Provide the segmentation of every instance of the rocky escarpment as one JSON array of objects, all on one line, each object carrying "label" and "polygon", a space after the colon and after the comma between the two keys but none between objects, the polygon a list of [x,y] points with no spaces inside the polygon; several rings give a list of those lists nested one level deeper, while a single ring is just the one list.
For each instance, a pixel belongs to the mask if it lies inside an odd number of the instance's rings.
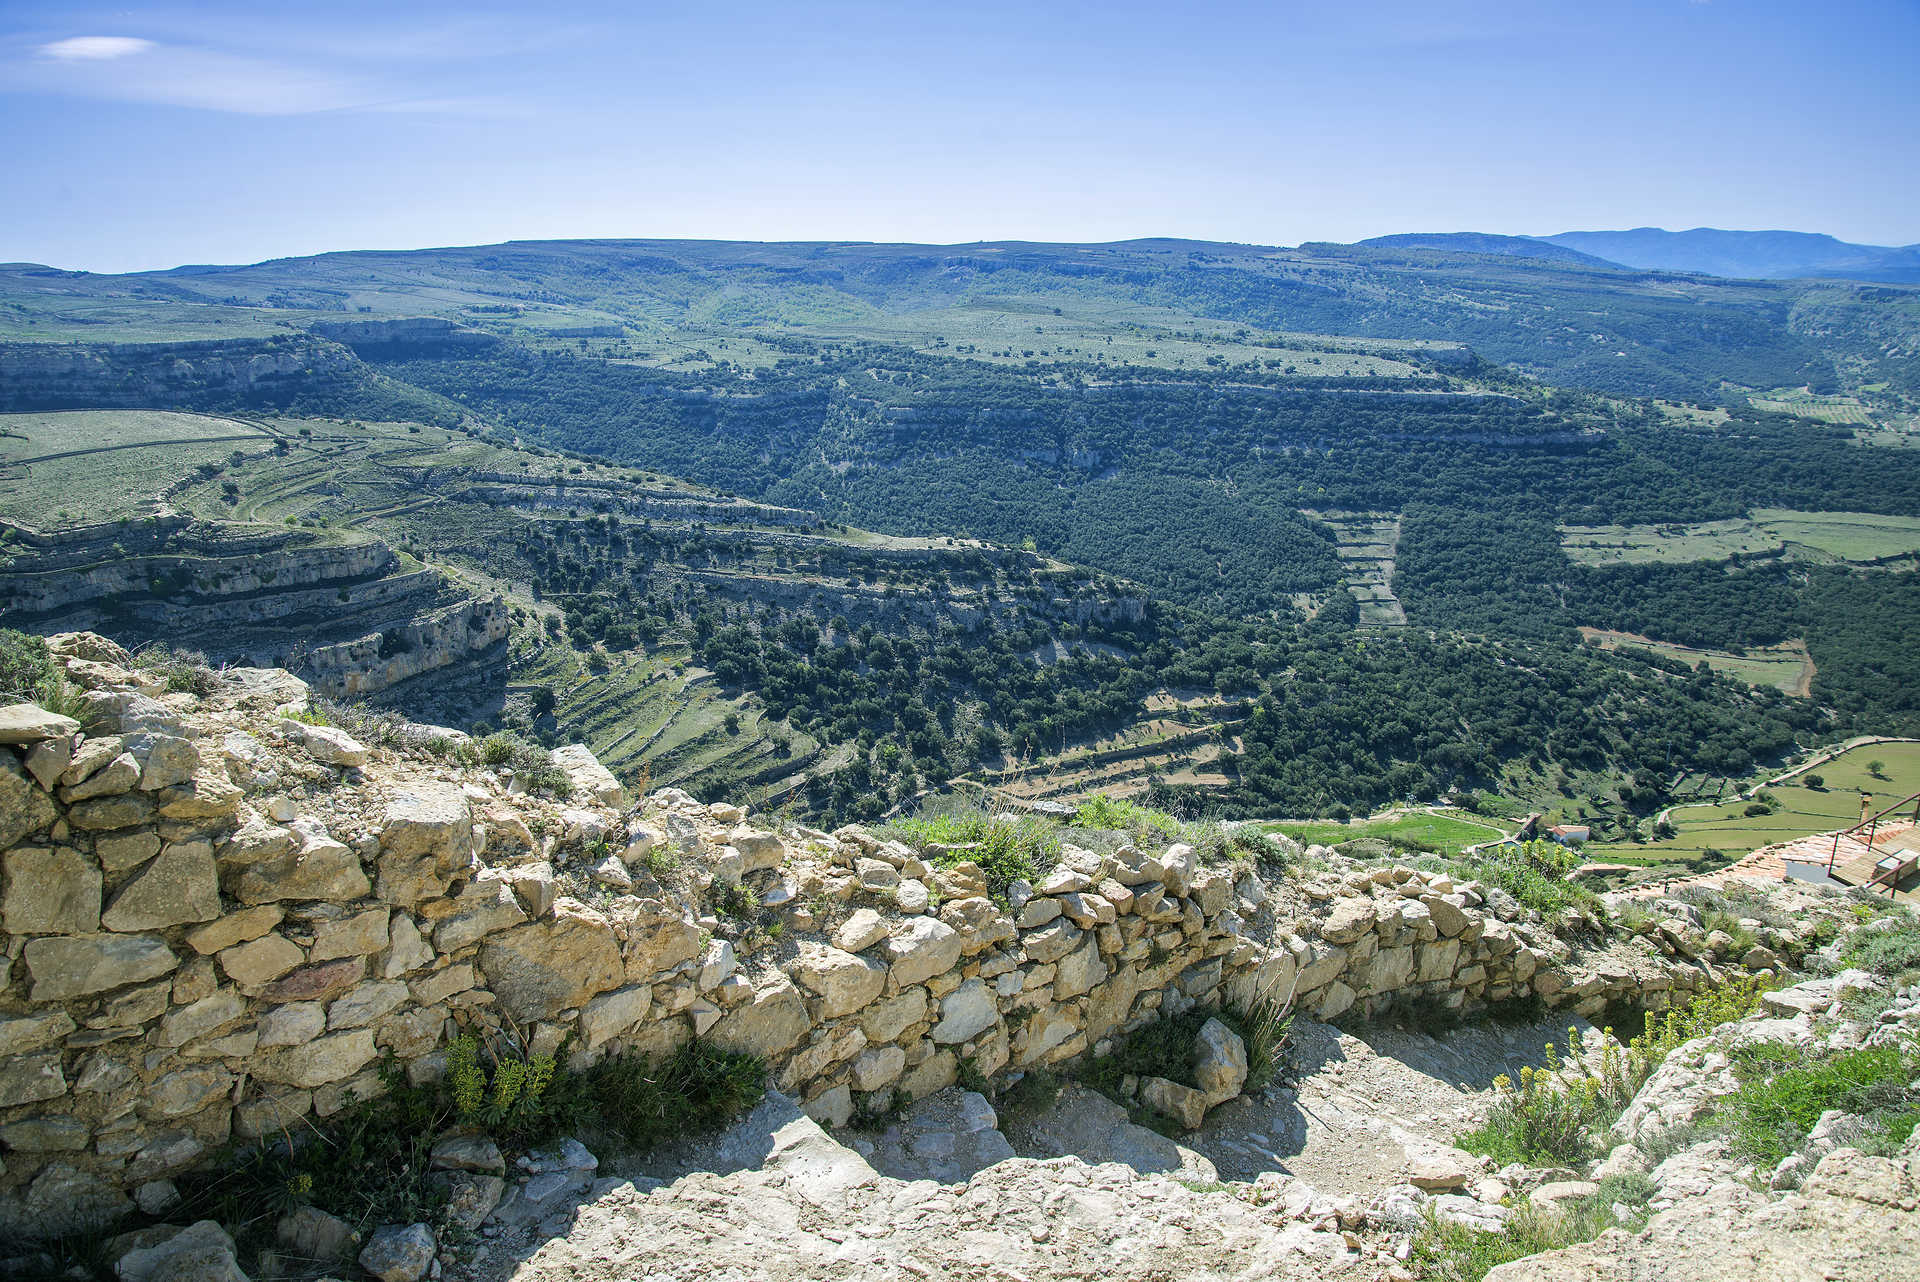
[{"label": "rocky escarpment", "polygon": [[0,410],[166,405],[183,408],[248,403],[280,403],[300,393],[351,387],[370,376],[347,347],[307,333],[266,338],[163,343],[66,344],[0,343]]},{"label": "rocky escarpment", "polygon": [[[633,803],[583,748],[555,754],[575,793],[565,802],[530,796],[508,770],[464,769],[400,738],[387,748],[281,715],[305,700],[286,674],[235,672],[207,699],[114,680],[112,643],[85,635],[56,638],[55,650],[86,695],[87,727],[22,704],[0,714],[0,927],[0,1139],[10,1145],[0,1195],[19,1223],[103,1221],[226,1143],[325,1117],[380,1086],[373,1064],[382,1053],[429,1074],[449,1037],[464,1026],[589,1060],[622,1047],[657,1053],[696,1037],[763,1057],[773,1086],[796,1097],[811,1117],[835,1123],[952,1085],[964,1068],[987,1077],[1073,1061],[1128,1030],[1195,1006],[1283,998],[1324,1017],[1415,1001],[1466,1012],[1520,994],[1580,1012],[1623,999],[1657,1006],[1722,974],[1718,965],[1579,918],[1548,924],[1495,890],[1398,867],[1279,876],[1247,866],[1209,866],[1187,845],[1142,850],[1114,833],[1062,845],[1059,865],[995,898],[964,848],[928,860],[857,827],[831,833],[785,826],[669,789]],[[1140,1098],[1196,1122],[1214,1097],[1163,1078],[1145,1080]]]},{"label": "rocky escarpment", "polygon": [[270,526],[217,523],[165,516],[44,533],[4,525],[20,552],[0,571],[0,612],[12,626],[47,633],[96,629],[132,646],[158,640],[206,651],[220,661],[247,664],[299,664],[320,689],[336,697],[362,697],[392,690],[417,676],[498,660],[511,623],[504,599],[469,595],[439,573],[402,557],[384,542],[366,537]]},{"label": "rocky escarpment", "polygon": [[497,335],[464,327],[446,319],[431,317],[404,317],[383,319],[317,320],[308,325],[309,331],[318,337],[345,345],[360,355],[372,358],[395,358],[437,354],[462,354],[486,351],[499,346],[503,340]]}]

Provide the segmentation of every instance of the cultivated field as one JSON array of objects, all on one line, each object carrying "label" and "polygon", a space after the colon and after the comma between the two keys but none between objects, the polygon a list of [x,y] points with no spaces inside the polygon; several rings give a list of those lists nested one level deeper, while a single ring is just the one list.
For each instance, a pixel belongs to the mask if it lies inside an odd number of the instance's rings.
[{"label": "cultivated field", "polygon": [[[1920,743],[1880,743],[1860,746],[1809,772],[1822,778],[1824,787],[1816,791],[1797,780],[1770,789],[1779,804],[1774,814],[1745,816],[1746,801],[1674,808],[1669,818],[1679,833],[1674,839],[1644,843],[1593,843],[1584,849],[1594,860],[1652,864],[1691,860],[1712,849],[1737,858],[1763,846],[1849,826],[1860,817],[1862,791],[1873,795],[1876,810],[1920,789]],[[1868,762],[1882,761],[1887,779],[1875,779],[1867,770]]]},{"label": "cultivated field", "polygon": [[1811,512],[1782,509],[1756,509],[1751,517],[1691,524],[1622,525],[1561,528],[1562,546],[1573,561],[1592,566],[1721,560],[1737,555],[1784,553],[1798,559],[1863,563],[1920,553],[1920,518],[1844,512]]}]

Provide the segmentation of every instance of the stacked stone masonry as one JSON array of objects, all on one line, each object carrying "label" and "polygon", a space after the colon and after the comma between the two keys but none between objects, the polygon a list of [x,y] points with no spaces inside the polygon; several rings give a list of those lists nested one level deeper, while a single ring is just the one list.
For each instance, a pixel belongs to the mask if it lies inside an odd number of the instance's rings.
[{"label": "stacked stone masonry", "polygon": [[[694,1037],[764,1056],[772,1083],[827,1123],[954,1083],[964,1063],[986,1076],[1068,1063],[1149,1021],[1197,1006],[1284,1000],[1323,1019],[1417,1000],[1464,1012],[1519,996],[1590,1014],[1619,999],[1654,1006],[1718,978],[1712,961],[1688,955],[1686,930],[1612,936],[1592,920],[1544,924],[1501,893],[1398,867],[1276,876],[1200,863],[1192,848],[1064,850],[1058,866],[996,902],[962,849],[933,866],[906,847],[861,830],[784,829],[667,789],[632,805],[618,782],[579,746],[555,754],[576,785],[566,802],[524,795],[506,773],[367,748],[342,731],[285,717],[305,704],[305,686],[287,674],[248,670],[206,699],[133,685],[114,643],[84,632],[53,638],[55,652],[87,692],[86,725],[24,704],[0,710],[0,1222],[104,1222],[140,1193],[226,1145],[326,1117],[379,1089],[378,1064],[391,1055],[417,1077],[438,1073],[448,1039],[470,1029],[590,1060],[627,1047],[658,1055]],[[756,930],[712,908],[743,883],[758,901]]]}]

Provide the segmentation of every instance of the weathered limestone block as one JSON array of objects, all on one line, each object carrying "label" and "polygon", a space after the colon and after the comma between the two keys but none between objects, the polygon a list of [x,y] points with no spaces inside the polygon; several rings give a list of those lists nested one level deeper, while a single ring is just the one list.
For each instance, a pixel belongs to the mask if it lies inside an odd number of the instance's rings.
[{"label": "weathered limestone block", "polygon": [[141,770],[139,763],[131,753],[122,752],[108,761],[103,768],[91,771],[83,781],[63,786],[59,794],[62,801],[70,805],[101,797],[117,796],[133,790],[139,783]]},{"label": "weathered limestone block", "polygon": [[872,909],[862,908],[854,912],[834,933],[833,940],[835,947],[851,953],[859,953],[886,938],[888,930],[884,919]]},{"label": "weathered limestone block", "polygon": [[1047,1005],[1038,1009],[1016,1035],[1013,1047],[1013,1063],[1023,1068],[1045,1062],[1081,1034],[1081,1027],[1076,1014],[1070,1007]]},{"label": "weathered limestone block", "polygon": [[193,777],[200,764],[200,754],[192,741],[179,735],[152,731],[128,736],[127,748],[141,764],[140,788],[144,791],[153,792],[186,782]]},{"label": "weathered limestone block", "polygon": [[0,1061],[0,1108],[59,1098],[67,1093],[68,1085],[62,1070],[62,1055],[55,1051],[46,1053],[21,1056]]},{"label": "weathered limestone block", "polygon": [[[130,793],[126,796],[101,796],[67,810],[67,823],[91,833],[108,833],[124,827],[136,827],[154,821],[154,803],[146,797]],[[52,806],[47,806],[48,822],[52,817]],[[36,831],[30,827],[24,831]],[[44,802],[44,796],[37,797]]]},{"label": "weathered limestone block", "polygon": [[743,872],[749,873],[779,868],[787,854],[785,843],[775,834],[742,827],[734,829],[728,836],[726,843],[739,853],[743,861]]},{"label": "weathered limestone block", "polygon": [[327,1026],[330,1031],[360,1027],[372,1024],[399,1007],[408,999],[408,985],[395,981],[376,981],[358,985],[331,1002],[327,1010]]},{"label": "weathered limestone block", "polygon": [[258,1047],[264,1049],[279,1046],[299,1045],[312,1040],[326,1031],[326,1016],[323,1006],[317,1002],[299,1002],[275,1006],[260,1016],[257,1028],[259,1036]]},{"label": "weathered limestone block", "polygon": [[376,1053],[373,1031],[366,1027],[320,1036],[311,1041],[255,1057],[249,1068],[253,1076],[264,1081],[305,1088],[315,1088],[350,1077],[372,1061]]},{"label": "weathered limestone block", "polygon": [[380,898],[403,907],[412,907],[426,899],[444,896],[453,879],[470,868],[474,860],[472,823],[468,800],[458,786],[425,780],[412,784],[389,799],[379,836],[378,882]]},{"label": "weathered limestone block", "polygon": [[929,1012],[930,1000],[925,989],[917,986],[908,988],[892,997],[876,1002],[862,1014],[861,1025],[869,1040],[875,1043],[887,1043],[897,1040],[905,1030],[925,1020]]},{"label": "weathered limestone block", "polygon": [[6,853],[4,860],[4,903],[0,918],[8,934],[89,934],[100,929],[102,878],[100,870],[81,852],[68,847],[20,847]]},{"label": "weathered limestone block", "polygon": [[52,800],[23,770],[10,752],[0,752],[0,847],[11,846],[29,835],[47,829],[54,821],[58,813]]},{"label": "weathered limestone block", "polygon": [[480,942],[488,936],[526,922],[527,916],[508,883],[503,880],[483,876],[468,884],[454,902],[454,912],[434,925],[433,945],[441,955],[451,955]]},{"label": "weathered limestone block", "polygon": [[167,1118],[194,1115],[227,1095],[235,1080],[234,1075],[218,1068],[196,1068],[177,1071],[163,1076],[148,1087],[143,1096],[143,1108],[151,1115]]},{"label": "weathered limestone block", "polygon": [[699,956],[701,948],[700,929],[695,923],[684,918],[676,907],[661,899],[623,900],[619,925],[625,940],[622,951],[627,977],[635,983],[650,982],[659,975]]},{"label": "weathered limestone block", "polygon": [[989,898],[979,896],[947,902],[941,909],[940,919],[961,934],[963,955],[972,956],[1015,938],[1017,932],[1013,921]]},{"label": "weathered limestone block", "polygon": [[28,745],[55,738],[70,738],[81,730],[79,722],[67,716],[50,712],[32,703],[14,703],[0,707],[0,745]]},{"label": "weathered limestone block", "polygon": [[1453,975],[1458,965],[1461,953],[1461,945],[1457,939],[1447,939],[1423,945],[1419,950],[1419,963],[1416,978],[1423,982],[1433,982],[1445,980]]},{"label": "weathered limestone block", "polygon": [[433,951],[412,917],[404,912],[393,912],[389,928],[386,957],[382,969],[382,977],[389,979],[400,978],[431,964],[434,959]]},{"label": "weathered limestone block", "polygon": [[33,985],[30,995],[35,1002],[62,1001],[158,978],[171,973],[178,965],[178,958],[159,936],[147,935],[90,934],[66,937],[45,937],[29,940],[23,951]]},{"label": "weathered limestone block", "polygon": [[882,1089],[898,1080],[905,1067],[906,1057],[903,1048],[891,1044],[870,1048],[861,1053],[853,1065],[851,1083],[853,1089],[862,1092],[870,1092]]},{"label": "weathered limestone block", "polygon": [[787,968],[798,983],[821,999],[821,1019],[835,1019],[861,1009],[878,997],[885,986],[888,971],[885,965],[840,949],[815,945],[804,945]]},{"label": "weathered limestone block", "polygon": [[623,810],[629,803],[629,796],[613,774],[604,767],[585,744],[571,744],[555,749],[552,754],[552,763],[567,774],[576,795],[590,798],[604,805]]},{"label": "weathered limestone block", "polygon": [[248,905],[290,900],[325,900],[342,903],[367,896],[372,888],[358,855],[342,844],[329,838],[309,838],[300,850],[245,867],[233,886],[235,896]]},{"label": "weathered limestone block", "polygon": [[246,1002],[236,990],[224,989],[191,1004],[174,1010],[163,1018],[155,1035],[156,1044],[167,1047],[176,1047],[209,1035],[242,1018],[246,1011]]},{"label": "weathered limestone block", "polygon": [[1084,994],[1107,977],[1108,970],[1102,958],[1095,938],[1086,937],[1081,947],[1061,958],[1057,964],[1053,994],[1056,1001],[1063,1001]]},{"label": "weathered limestone block", "polygon": [[1065,919],[1058,919],[1037,930],[1022,934],[1022,944],[1030,960],[1041,963],[1056,962],[1080,946],[1085,933]]},{"label": "weathered limestone block", "polygon": [[994,990],[977,978],[968,980],[941,999],[939,1020],[928,1035],[938,1044],[952,1044],[965,1042],[992,1027],[999,1020]]},{"label": "weathered limestone block", "polygon": [[641,983],[600,995],[587,1002],[581,1012],[580,1030],[588,1051],[595,1050],[604,1043],[629,1031],[646,1018],[653,999],[653,988]]},{"label": "weathered limestone block", "polygon": [[504,1011],[522,1023],[551,1018],[563,1010],[579,1007],[591,997],[624,984],[627,974],[610,924],[602,914],[575,900],[564,897],[556,901],[551,917],[492,935],[482,945],[478,964]]},{"label": "weathered limestone block", "polygon": [[1141,1082],[1139,1098],[1144,1105],[1178,1122],[1184,1129],[1191,1130],[1200,1126],[1204,1120],[1208,1105],[1207,1097],[1202,1092],[1160,1077],[1149,1077]]},{"label": "weathered limestone block", "polygon": [[793,1053],[781,1069],[776,1080],[782,1090],[800,1090],[805,1083],[819,1079],[836,1066],[855,1057],[868,1045],[865,1035],[857,1025],[850,1024],[819,1031],[807,1045]]},{"label": "weathered limestone block", "polygon": [[244,989],[258,990],[303,964],[306,959],[301,949],[282,935],[270,933],[220,952],[217,959],[222,970]]},{"label": "weathered limestone block", "polygon": [[883,951],[891,964],[894,981],[902,987],[924,981],[953,968],[960,959],[963,944],[959,933],[941,921],[923,916],[910,919],[892,930]]},{"label": "weathered limestone block", "polygon": [[156,930],[178,925],[212,921],[220,917],[219,883],[212,848],[206,841],[172,844],[122,884],[115,893],[100,921],[109,930],[124,932]]},{"label": "weathered limestone block", "polygon": [[71,1016],[61,1009],[49,1012],[12,1018],[0,1017],[0,1058],[22,1054],[52,1046],[74,1031],[76,1026]]},{"label": "weathered limestone block", "polygon": [[729,1010],[708,1033],[708,1041],[721,1049],[739,1051],[770,1059],[780,1055],[800,1042],[811,1029],[811,1021],[799,989],[780,972],[774,971],[755,986],[750,999]]},{"label": "weathered limestone block", "polygon": [[277,727],[290,738],[301,745],[312,759],[321,764],[345,768],[357,768],[365,765],[369,757],[368,750],[348,733],[336,727],[310,724],[282,718]]},{"label": "weathered limestone block", "polygon": [[1422,896],[1420,901],[1426,908],[1440,937],[1449,939],[1459,935],[1465,930],[1469,919],[1465,911],[1445,897],[1431,894]]},{"label": "weathered limestone block", "polygon": [[1371,900],[1355,896],[1336,899],[1327,918],[1320,925],[1318,933],[1322,939],[1331,944],[1342,945],[1354,943],[1373,929],[1377,921],[1376,907]]},{"label": "weathered limestone block", "polygon": [[261,989],[258,995],[266,1000],[277,1002],[315,1000],[325,1000],[338,995],[359,981],[365,974],[365,960],[357,957],[340,959],[299,968]]},{"label": "weathered limestone block", "polygon": [[1217,1018],[1209,1018],[1202,1027],[1196,1041],[1194,1057],[1194,1079],[1209,1108],[1239,1095],[1248,1077],[1249,1067],[1247,1049],[1243,1039]]},{"label": "weathered limestone block", "polygon": [[146,862],[160,851],[161,843],[157,835],[150,832],[133,832],[104,835],[95,839],[94,848],[95,857],[107,874],[116,874],[125,872]]},{"label": "weathered limestone block", "polygon": [[316,962],[370,955],[390,946],[389,909],[382,906],[317,924],[314,933],[314,941],[308,952],[309,960]]}]

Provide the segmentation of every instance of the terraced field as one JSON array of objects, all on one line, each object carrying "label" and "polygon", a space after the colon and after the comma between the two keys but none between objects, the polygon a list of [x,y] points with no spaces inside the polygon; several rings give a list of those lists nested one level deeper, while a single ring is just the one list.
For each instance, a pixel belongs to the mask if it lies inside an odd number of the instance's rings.
[{"label": "terraced field", "polygon": [[260,456],[272,446],[273,436],[256,424],[228,418],[157,411],[67,411],[0,415],[0,514],[40,529],[149,515],[161,509],[169,488],[198,469],[223,465],[235,455]]},{"label": "terraced field", "polygon": [[1462,811],[1419,811],[1376,818],[1358,819],[1349,822],[1280,820],[1260,824],[1264,831],[1286,835],[1303,844],[1336,845],[1361,838],[1396,839],[1420,842],[1448,856],[1458,855],[1465,847],[1481,844],[1511,834],[1513,826]]},{"label": "terraced field", "polygon": [[1303,510],[1305,514],[1324,523],[1334,531],[1337,541],[1336,553],[1342,569],[1341,583],[1358,600],[1360,625],[1376,627],[1405,627],[1407,615],[1391,588],[1401,524],[1398,513],[1363,513]]}]

